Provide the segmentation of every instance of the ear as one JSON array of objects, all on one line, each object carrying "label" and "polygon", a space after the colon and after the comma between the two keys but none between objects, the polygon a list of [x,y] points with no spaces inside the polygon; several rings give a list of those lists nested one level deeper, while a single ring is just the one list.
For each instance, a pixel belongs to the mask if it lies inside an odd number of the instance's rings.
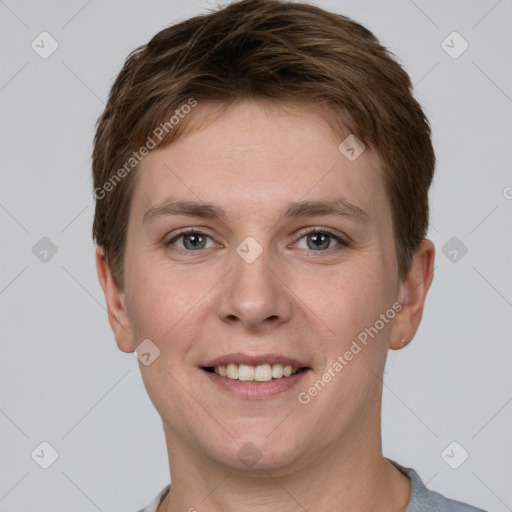
[{"label": "ear", "polygon": [[135,348],[132,331],[127,312],[124,293],[116,284],[112,276],[108,262],[102,247],[97,247],[96,252],[96,262],[98,277],[105,296],[107,307],[109,321],[115,336],[116,342],[120,350],[127,353],[134,352]]},{"label": "ear", "polygon": [[396,350],[401,349],[412,340],[418,328],[421,321],[426,296],[432,282],[433,278],[435,251],[434,245],[430,240],[424,239],[413,257],[409,271],[407,275],[400,286],[399,293],[399,301],[402,305],[402,309],[395,316],[390,344],[390,348]]}]

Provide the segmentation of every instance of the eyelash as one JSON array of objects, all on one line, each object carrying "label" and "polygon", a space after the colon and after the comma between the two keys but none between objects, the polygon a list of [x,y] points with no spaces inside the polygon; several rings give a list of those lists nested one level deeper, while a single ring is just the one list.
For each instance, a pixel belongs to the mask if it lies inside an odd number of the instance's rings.
[{"label": "eyelash", "polygon": [[[344,247],[350,247],[351,245],[349,241],[342,238],[327,228],[315,227],[308,228],[300,233],[299,240],[310,234],[325,234],[337,241],[339,245],[325,250],[316,251],[309,249],[304,249],[312,252],[323,253],[329,252],[334,249]],[[205,233],[193,228],[189,228],[180,232],[165,244],[166,248],[174,252],[184,254],[188,254],[196,252],[200,252],[207,249],[189,250],[177,248],[172,246],[178,239],[189,234],[196,234],[205,236],[211,239],[211,237]]]}]

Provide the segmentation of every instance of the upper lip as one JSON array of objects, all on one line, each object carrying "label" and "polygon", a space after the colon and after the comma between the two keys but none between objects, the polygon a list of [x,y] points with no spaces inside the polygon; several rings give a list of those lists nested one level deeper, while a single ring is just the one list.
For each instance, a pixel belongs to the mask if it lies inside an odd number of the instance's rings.
[{"label": "upper lip", "polygon": [[308,367],[305,364],[295,359],[279,354],[274,353],[268,354],[258,354],[252,355],[240,353],[233,353],[220,356],[207,362],[203,367],[214,367],[231,363],[238,364],[244,364],[252,366],[257,366],[263,364],[278,364],[289,365],[297,369]]}]

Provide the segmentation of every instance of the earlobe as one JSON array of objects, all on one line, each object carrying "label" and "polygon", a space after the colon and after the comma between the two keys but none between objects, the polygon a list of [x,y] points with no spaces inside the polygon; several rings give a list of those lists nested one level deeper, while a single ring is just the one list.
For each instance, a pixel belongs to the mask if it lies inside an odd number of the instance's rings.
[{"label": "earlobe", "polygon": [[102,247],[97,247],[96,252],[96,264],[98,277],[105,296],[109,321],[115,336],[116,342],[120,350],[124,352],[130,353],[135,350],[135,346],[126,306],[124,293],[116,284],[111,273],[108,262]]},{"label": "earlobe", "polygon": [[435,246],[430,240],[424,239],[413,257],[408,274],[402,282],[399,297],[402,308],[395,318],[390,343],[390,348],[396,350],[400,349],[407,345],[413,338],[419,326],[422,316],[427,293],[433,280],[433,276],[435,252]]}]

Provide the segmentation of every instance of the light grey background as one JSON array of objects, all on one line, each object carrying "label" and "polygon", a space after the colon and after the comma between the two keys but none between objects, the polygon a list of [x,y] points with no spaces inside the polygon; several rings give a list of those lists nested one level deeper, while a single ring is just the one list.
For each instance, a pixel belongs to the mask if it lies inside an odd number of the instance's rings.
[{"label": "light grey background", "polygon": [[[96,275],[91,230],[93,207],[90,160],[95,123],[103,108],[110,86],[129,52],[166,26],[212,6],[203,1],[170,0],[141,2],[0,0],[0,31],[1,185],[0,194],[1,250],[0,297],[1,319],[0,402],[0,511],[134,511],[150,502],[170,478],[161,421],[147,396],[135,357],[118,351],[104,310],[104,300]],[[405,350],[390,353],[385,380],[383,407],[383,439],[385,455],[418,471],[428,486],[445,494],[495,512],[512,510],[511,464],[512,456],[512,384],[511,380],[512,330],[512,180],[510,151],[512,128],[512,0],[455,1],[323,1],[316,4],[349,16],[369,27],[402,62],[415,84],[415,93],[432,122],[438,167],[431,194],[432,216],[429,236],[437,247],[435,276],[419,333]],[[60,457],[45,471],[30,456],[43,440],[53,445]],[[45,60],[30,47],[43,30],[49,32],[60,46]],[[454,440],[470,454],[458,469],[452,469],[440,454]],[[441,43],[455,30],[469,43],[469,48],[456,59],[447,54]],[[453,263],[441,250],[455,236],[469,249]],[[44,236],[58,248],[55,256],[41,254],[31,249]],[[447,39],[452,52],[462,49],[461,40]],[[460,459],[461,449],[448,450],[452,464]]]}]

